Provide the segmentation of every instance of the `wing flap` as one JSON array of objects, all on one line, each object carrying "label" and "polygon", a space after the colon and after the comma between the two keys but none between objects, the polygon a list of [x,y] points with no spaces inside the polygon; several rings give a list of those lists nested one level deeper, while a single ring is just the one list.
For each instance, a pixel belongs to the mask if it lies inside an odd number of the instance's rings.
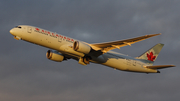
[{"label": "wing flap", "polygon": [[132,43],[133,44],[140,41],[147,39],[151,37],[152,37],[162,34],[160,33],[158,34],[154,34],[142,36],[134,38],[122,40],[109,42],[101,43],[90,44],[91,47],[96,50],[101,50],[102,52],[106,52],[110,50],[126,46],[129,45],[130,47]]},{"label": "wing flap", "polygon": [[156,65],[152,66],[144,66],[145,68],[154,69],[162,69],[171,67],[175,67],[175,65]]}]

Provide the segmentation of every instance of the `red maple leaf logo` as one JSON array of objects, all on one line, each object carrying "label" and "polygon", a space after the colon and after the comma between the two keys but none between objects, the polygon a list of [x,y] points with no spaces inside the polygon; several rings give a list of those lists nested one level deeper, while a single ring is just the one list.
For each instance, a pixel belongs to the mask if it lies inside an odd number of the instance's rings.
[{"label": "red maple leaf logo", "polygon": [[153,52],[148,53],[150,54],[147,53],[148,60],[153,61],[155,60],[156,56],[152,56],[154,55]]}]

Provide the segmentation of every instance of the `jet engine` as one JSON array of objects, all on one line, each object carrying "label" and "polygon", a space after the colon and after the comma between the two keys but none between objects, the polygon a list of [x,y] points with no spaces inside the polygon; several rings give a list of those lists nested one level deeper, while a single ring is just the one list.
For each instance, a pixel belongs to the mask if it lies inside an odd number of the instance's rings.
[{"label": "jet engine", "polygon": [[64,60],[64,56],[58,52],[56,51],[48,50],[46,54],[46,57],[51,60],[58,62],[62,62]]},{"label": "jet engine", "polygon": [[73,44],[73,49],[76,51],[86,54],[90,53],[90,52],[92,49],[90,46],[84,43],[79,41],[75,41]]}]

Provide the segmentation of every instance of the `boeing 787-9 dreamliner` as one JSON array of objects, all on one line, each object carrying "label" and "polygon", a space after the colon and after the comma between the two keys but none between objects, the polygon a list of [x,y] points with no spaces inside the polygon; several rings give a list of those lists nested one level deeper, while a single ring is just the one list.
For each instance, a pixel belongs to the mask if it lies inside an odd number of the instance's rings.
[{"label": "boeing 787-9 dreamliner", "polygon": [[147,73],[160,73],[159,69],[167,68],[170,67],[174,67],[174,65],[153,65],[153,64],[161,50],[164,44],[159,43],[138,57],[135,57],[135,58],[112,51],[111,50],[129,45],[130,46],[135,43],[146,39],[152,37],[156,36],[161,34],[154,34],[142,36],[134,38],[116,41],[101,43],[95,43],[91,44],[62,35],[47,30],[32,26],[24,25],[20,25],[10,30],[10,32],[14,37],[15,39],[19,40],[23,40],[29,42],[46,47],[52,49],[47,51],[46,56],[49,59],[57,62],[61,62],[65,60],[72,59],[77,60],[79,64],[84,65],[89,65],[91,61],[91,63],[95,63],[100,64],[111,67],[112,68],[124,71],[134,72]]}]

